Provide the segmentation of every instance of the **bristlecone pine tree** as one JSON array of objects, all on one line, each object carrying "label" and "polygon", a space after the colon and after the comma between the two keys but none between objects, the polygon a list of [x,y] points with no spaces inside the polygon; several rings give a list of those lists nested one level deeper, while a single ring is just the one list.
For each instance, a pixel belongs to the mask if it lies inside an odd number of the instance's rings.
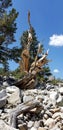
[{"label": "bristlecone pine tree", "polygon": [[[30,54],[30,66],[31,64],[35,59],[37,54],[37,53],[39,41],[37,39],[36,34],[34,28],[32,28],[32,42],[30,48],[30,52],[29,50]],[[49,67],[46,65],[45,65],[42,70],[37,76],[38,78],[39,76],[39,80],[46,81],[48,78],[49,75],[50,77],[51,73]],[[25,48],[28,43],[28,31],[24,31],[22,36],[21,37],[21,48],[22,46],[21,51]],[[44,52],[44,48],[42,43],[41,48],[43,54]]]},{"label": "bristlecone pine tree", "polygon": [[[18,14],[14,8],[12,8],[12,10],[7,12],[8,7],[11,6],[12,6],[12,0],[0,0],[0,64],[4,65],[3,66],[5,71],[9,70],[8,69],[8,60],[11,59],[15,59],[13,60],[17,61],[17,57],[18,53],[17,55],[18,51],[17,50],[17,47],[10,49],[9,47],[10,43],[11,45],[14,41],[15,43],[15,39],[14,35],[16,31],[17,27],[16,29],[16,22],[15,21],[18,15]],[[16,52],[17,52],[16,54],[15,52]]]}]

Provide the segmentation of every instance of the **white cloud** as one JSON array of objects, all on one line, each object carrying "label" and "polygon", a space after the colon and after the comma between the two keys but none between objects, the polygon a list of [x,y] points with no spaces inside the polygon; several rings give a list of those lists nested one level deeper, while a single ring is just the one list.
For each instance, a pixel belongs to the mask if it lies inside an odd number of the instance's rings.
[{"label": "white cloud", "polygon": [[61,72],[57,69],[54,69],[53,71],[54,73],[58,73]]},{"label": "white cloud", "polygon": [[59,35],[55,34],[50,37],[49,45],[54,46],[63,46],[63,35]]}]

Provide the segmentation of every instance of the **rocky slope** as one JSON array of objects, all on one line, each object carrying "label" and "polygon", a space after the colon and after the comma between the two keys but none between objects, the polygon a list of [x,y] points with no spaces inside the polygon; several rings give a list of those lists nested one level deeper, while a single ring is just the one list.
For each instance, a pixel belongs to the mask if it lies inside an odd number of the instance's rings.
[{"label": "rocky slope", "polygon": [[[20,91],[16,86],[12,86],[11,83],[12,82],[14,82],[14,80],[11,81],[11,77],[10,79],[5,78],[5,80],[2,79],[2,76],[0,79],[0,90],[1,88],[0,95],[0,130],[17,130],[15,129],[24,130],[63,130],[63,86],[59,85],[60,86],[57,86],[47,83],[46,86],[41,85],[40,84],[38,88],[34,89],[21,91],[21,98],[20,95]],[[32,110],[32,108],[29,110],[25,112],[23,110],[17,117],[17,128],[13,128],[12,124],[10,127],[10,116],[13,110],[20,104],[25,104],[24,106],[24,110],[26,110],[26,103],[31,102],[33,103],[34,100],[39,102],[39,103],[38,107],[35,106]],[[41,105],[42,107],[39,106]],[[3,91],[2,89],[3,87]]]}]

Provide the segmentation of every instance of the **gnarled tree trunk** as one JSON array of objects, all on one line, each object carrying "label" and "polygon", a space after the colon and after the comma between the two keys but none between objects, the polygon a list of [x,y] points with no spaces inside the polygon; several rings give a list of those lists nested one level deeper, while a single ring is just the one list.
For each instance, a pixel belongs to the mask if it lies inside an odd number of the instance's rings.
[{"label": "gnarled tree trunk", "polygon": [[10,125],[16,128],[17,124],[17,116],[21,114],[21,113],[30,112],[30,110],[33,110],[31,109],[38,107],[36,108],[40,107],[38,108],[42,107],[43,109],[43,106],[41,106],[40,102],[36,100],[32,100],[34,101],[28,101],[30,102],[20,104],[11,112],[10,117]]}]

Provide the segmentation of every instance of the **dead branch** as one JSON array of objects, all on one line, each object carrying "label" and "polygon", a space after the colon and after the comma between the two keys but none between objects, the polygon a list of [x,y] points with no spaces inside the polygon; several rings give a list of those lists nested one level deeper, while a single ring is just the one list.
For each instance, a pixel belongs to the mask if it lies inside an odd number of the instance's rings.
[{"label": "dead branch", "polygon": [[[10,117],[10,125],[16,128],[17,122],[17,116],[21,114],[21,113],[30,112],[30,110],[32,110],[34,108],[38,107],[38,105],[40,109],[41,105],[39,101],[35,100],[32,101],[28,101],[30,102],[20,104],[11,112]],[[43,108],[43,107],[42,106],[42,108]]]}]

